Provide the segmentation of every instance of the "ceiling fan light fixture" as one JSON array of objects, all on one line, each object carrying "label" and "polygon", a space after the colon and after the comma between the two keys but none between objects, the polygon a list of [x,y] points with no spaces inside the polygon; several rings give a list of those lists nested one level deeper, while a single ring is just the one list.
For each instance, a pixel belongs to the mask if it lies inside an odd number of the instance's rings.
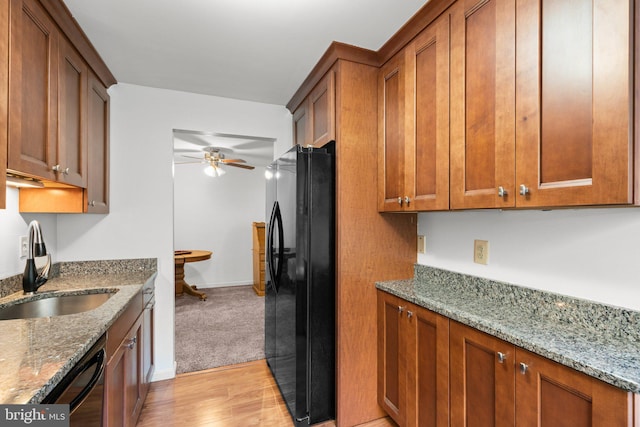
[{"label": "ceiling fan light fixture", "polygon": [[204,172],[207,176],[214,177],[218,177],[223,175],[227,172],[221,168],[220,167],[213,164],[212,164],[205,166]]}]

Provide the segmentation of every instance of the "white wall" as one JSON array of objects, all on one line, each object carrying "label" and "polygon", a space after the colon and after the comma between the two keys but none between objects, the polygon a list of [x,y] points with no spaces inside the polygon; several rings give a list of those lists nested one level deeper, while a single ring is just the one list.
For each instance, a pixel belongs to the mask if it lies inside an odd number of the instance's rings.
[{"label": "white wall", "polygon": [[276,138],[279,147],[291,146],[291,117],[285,107],[123,84],[119,84],[109,89],[111,97],[111,146],[110,213],[106,215],[58,215],[58,259],[62,261],[151,257],[158,258],[158,276],[156,282],[156,311],[155,324],[156,380],[173,377],[175,373],[174,348],[173,177],[172,171],[173,128],[238,134],[261,135]]},{"label": "white wall", "polygon": [[7,186],[6,210],[0,210],[0,278],[7,278],[18,274],[22,274],[25,266],[26,258],[19,258],[19,237],[27,235],[29,221],[36,220],[40,222],[42,234],[48,251],[52,256],[52,261],[56,263],[57,257],[57,239],[56,216],[49,214],[20,214],[18,211],[18,190]]},{"label": "white wall", "polygon": [[252,235],[252,222],[260,222],[265,220],[265,196],[266,188],[264,167],[257,167],[253,170],[225,167],[226,175],[214,178],[203,174],[204,164],[175,164],[174,169],[174,241],[175,249],[199,249],[213,251],[211,260],[185,264],[185,281],[200,288],[253,284]]},{"label": "white wall", "polygon": [[[501,211],[497,210],[454,212],[424,213],[418,216],[418,233],[426,235],[427,250],[425,255],[418,254],[418,263],[520,285],[601,302],[640,311],[640,208],[586,208],[548,211]],[[489,240],[489,265],[473,264],[473,239]]]}]

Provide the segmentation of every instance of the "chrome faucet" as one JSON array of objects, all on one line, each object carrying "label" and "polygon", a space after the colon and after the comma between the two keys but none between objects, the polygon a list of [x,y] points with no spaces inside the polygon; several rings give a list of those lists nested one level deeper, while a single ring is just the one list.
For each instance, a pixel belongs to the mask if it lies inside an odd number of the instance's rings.
[{"label": "chrome faucet", "polygon": [[[47,253],[39,222],[34,220],[30,222],[28,229],[28,255],[23,276],[23,289],[25,294],[32,294],[48,280],[48,276],[51,264],[51,256]],[[35,263],[35,257],[41,257],[46,255],[48,258],[45,266],[39,272]]]}]

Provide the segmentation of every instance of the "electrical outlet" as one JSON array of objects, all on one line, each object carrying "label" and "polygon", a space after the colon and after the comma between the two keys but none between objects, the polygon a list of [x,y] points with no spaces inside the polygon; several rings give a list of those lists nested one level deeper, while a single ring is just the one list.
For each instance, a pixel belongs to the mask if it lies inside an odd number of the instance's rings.
[{"label": "electrical outlet", "polygon": [[427,253],[426,252],[426,240],[424,235],[418,235],[417,243],[418,247],[418,253],[423,254]]},{"label": "electrical outlet", "polygon": [[485,240],[474,240],[474,262],[480,264],[484,264],[484,265],[488,264],[489,252],[489,242]]},{"label": "electrical outlet", "polygon": [[28,256],[28,237],[26,236],[20,236],[19,241],[19,248],[20,258],[24,258]]}]

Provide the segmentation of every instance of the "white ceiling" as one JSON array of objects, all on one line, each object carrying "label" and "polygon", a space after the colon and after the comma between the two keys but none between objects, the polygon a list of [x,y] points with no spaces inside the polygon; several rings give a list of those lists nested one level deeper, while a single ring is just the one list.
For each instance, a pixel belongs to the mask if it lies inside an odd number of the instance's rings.
[{"label": "white ceiling", "polygon": [[63,0],[119,82],[282,105],[287,103],[333,40],[374,50],[378,50],[426,1],[422,0]]}]

